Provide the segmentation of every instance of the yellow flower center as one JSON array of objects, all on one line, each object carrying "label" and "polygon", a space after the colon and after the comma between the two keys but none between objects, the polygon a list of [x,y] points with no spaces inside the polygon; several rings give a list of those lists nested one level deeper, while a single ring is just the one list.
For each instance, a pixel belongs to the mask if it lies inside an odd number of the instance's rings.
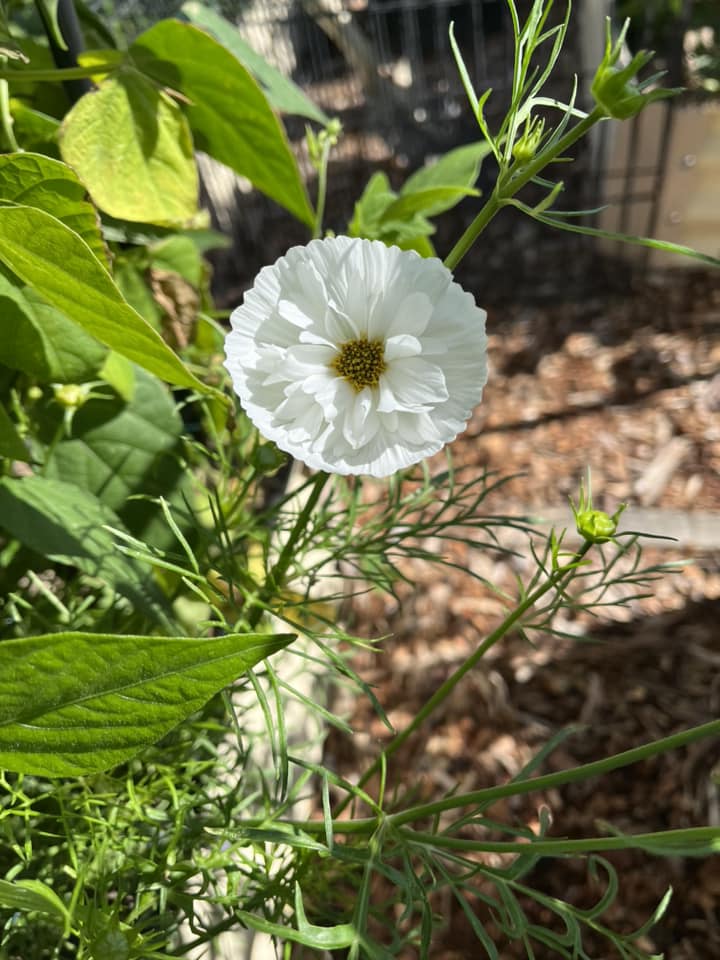
[{"label": "yellow flower center", "polygon": [[355,340],[348,341],[341,345],[339,353],[332,362],[331,366],[339,376],[344,378],[352,385],[357,393],[367,387],[374,387],[378,386],[380,376],[388,368],[384,360],[384,343],[381,339],[370,340],[363,338]]}]

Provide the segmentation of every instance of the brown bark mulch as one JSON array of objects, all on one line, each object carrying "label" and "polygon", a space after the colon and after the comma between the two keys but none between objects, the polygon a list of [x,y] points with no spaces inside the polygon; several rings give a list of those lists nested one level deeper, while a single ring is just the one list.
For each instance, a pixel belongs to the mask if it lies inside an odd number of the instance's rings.
[{"label": "brown bark mulch", "polygon": [[[659,509],[720,512],[720,285],[715,274],[679,273],[635,283],[632,289],[550,306],[504,303],[489,311],[491,373],[483,401],[452,451],[458,467],[519,475],[488,500],[490,509],[519,514],[565,505],[590,465],[596,506],[611,510],[622,500]],[[652,586],[649,597],[606,607],[597,618],[562,613],[563,637],[534,635],[532,645],[513,635],[497,646],[434,715],[422,738],[413,738],[390,762],[390,781],[427,799],[504,782],[517,773],[552,735],[571,724],[582,727],[550,754],[541,772],[550,772],[605,757],[717,717],[720,706],[720,547],[700,553],[682,545],[670,550],[648,543],[644,558],[647,563],[679,563]],[[416,586],[400,586],[397,599],[374,593],[354,599],[348,613],[350,629],[386,638],[377,653],[357,652],[353,665],[373,687],[396,729],[403,729],[430,694],[502,618],[502,601],[478,580],[453,569],[408,560],[404,569]],[[536,827],[541,804],[552,812],[552,837],[589,837],[616,830],[631,833],[720,823],[720,741],[708,740],[593,780],[499,804],[489,814],[512,824]],[[665,916],[637,945],[673,960],[720,959],[720,859],[655,858],[627,851],[608,856],[620,875],[621,893],[604,920],[624,932],[642,925],[670,885],[675,893]],[[366,700],[352,704],[353,740],[330,736],[327,749],[340,773],[350,777],[365,766],[390,735]],[[600,895],[581,860],[541,860],[526,882],[584,908]],[[532,569],[528,561],[455,545],[433,544],[433,548],[505,588]],[[432,947],[435,960],[457,960],[484,955],[459,907],[447,903],[447,926]],[[607,943],[589,936],[584,949],[597,960],[611,956]],[[498,941],[501,957],[525,957],[524,948]],[[537,923],[543,919],[540,907],[527,906]],[[556,955],[536,945],[537,960]]]}]

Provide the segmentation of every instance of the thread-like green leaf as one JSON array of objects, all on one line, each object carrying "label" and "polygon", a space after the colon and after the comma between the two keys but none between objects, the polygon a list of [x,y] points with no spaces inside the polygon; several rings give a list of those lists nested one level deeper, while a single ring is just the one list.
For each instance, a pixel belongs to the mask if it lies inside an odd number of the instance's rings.
[{"label": "thread-like green leaf", "polygon": [[259,661],[289,644],[293,635],[234,634],[212,639],[172,638],[73,633],[60,633],[0,643],[0,766],[10,770],[51,777],[84,775],[105,770],[125,761],[160,738]]}]

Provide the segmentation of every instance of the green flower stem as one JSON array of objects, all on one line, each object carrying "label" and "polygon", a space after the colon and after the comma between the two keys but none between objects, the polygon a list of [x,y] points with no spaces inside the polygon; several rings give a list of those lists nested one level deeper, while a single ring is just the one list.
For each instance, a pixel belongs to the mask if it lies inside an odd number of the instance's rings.
[{"label": "green flower stem", "polygon": [[317,200],[313,233],[313,239],[321,238],[327,191],[327,171],[330,152],[333,145],[330,138],[326,138],[323,143],[321,159],[318,168],[318,177]]},{"label": "green flower stem", "polygon": [[14,152],[20,149],[14,134],[13,125],[13,121],[9,105],[9,91],[7,82],[0,79],[0,140],[2,143],[2,148]]},{"label": "green flower stem", "polygon": [[608,773],[615,770],[641,761],[664,752],[676,749],[707,737],[720,735],[720,720],[715,720],[641,746],[631,749],[601,760],[595,761],[555,773],[520,781],[515,781],[461,795],[455,795],[436,802],[420,805],[389,815],[387,819],[396,827],[419,820],[433,817],[446,810],[470,806],[487,805],[505,797],[519,795],[558,787]]},{"label": "green flower stem", "polygon": [[445,267],[453,271],[474,243],[476,239],[503,206],[523,187],[543,170],[547,165],[560,156],[571,146],[580,139],[597,123],[607,118],[601,108],[596,107],[589,115],[581,120],[557,141],[548,145],[544,150],[540,151],[534,160],[522,165],[522,169],[511,168],[499,176],[495,187],[487,202],[444,260]]},{"label": "green flower stem", "polygon": [[654,850],[666,853],[675,851],[677,855],[689,854],[694,848],[698,854],[720,850],[720,827],[698,827],[654,832],[650,833],[575,839],[571,840],[559,839],[514,842],[474,840],[430,833],[417,832],[407,828],[397,830],[397,836],[407,841],[421,845],[424,849],[435,848],[468,852],[485,852],[555,856],[580,855],[595,852],[630,849],[644,849],[650,852]]},{"label": "green flower stem", "polygon": [[292,530],[275,564],[268,573],[266,581],[255,602],[248,613],[247,620],[249,630],[253,630],[257,625],[265,610],[266,604],[274,598],[283,587],[286,574],[293,559],[298,542],[307,529],[312,513],[328,480],[330,475],[320,471],[315,477],[306,502],[299,514]]},{"label": "green flower stem", "polygon": [[[436,802],[419,805],[384,817],[387,825],[398,828],[412,822],[434,818],[445,811],[490,804],[502,798],[557,788],[567,784],[601,776],[660,754],[675,750],[711,736],[720,736],[720,720],[715,720],[602,759],[543,776],[508,783],[463,794],[457,794]],[[342,835],[369,834],[378,829],[380,817],[348,820],[333,821],[333,833]],[[323,835],[326,829],[324,820],[303,821],[287,820],[281,822],[284,827],[291,828],[313,835]],[[237,830],[267,826],[267,819],[247,819],[236,824]],[[716,828],[693,828],[689,831],[671,831],[670,835],[688,833],[699,838],[699,830],[715,831],[707,836],[717,839],[720,834]],[[465,844],[470,841],[455,838],[454,842]],[[528,852],[528,845],[524,843],[520,852]],[[567,842],[588,844],[590,840]],[[668,835],[661,832],[657,836],[661,838]],[[440,843],[433,834],[433,843]],[[413,833],[415,840],[421,835]],[[492,849],[486,843],[484,849]]]},{"label": "green flower stem", "polygon": [[9,81],[30,82],[62,82],[77,79],[89,79],[108,72],[109,66],[96,64],[92,66],[84,67],[79,66],[75,67],[51,69],[25,69],[21,68],[15,69],[0,69],[0,79]]},{"label": "green flower stem", "polygon": [[[391,741],[360,778],[357,787],[362,787],[378,770],[385,761],[400,748],[413,733],[418,730],[429,716],[451,693],[468,672],[472,670],[492,646],[502,639],[543,596],[555,587],[562,587],[562,581],[569,576],[592,546],[591,541],[585,541],[570,562],[557,570],[536,590],[527,596],[499,626],[489,635],[457,670],[446,679],[418,712],[408,726]],[[341,803],[336,812],[337,817],[351,802],[352,796],[348,795]]]}]

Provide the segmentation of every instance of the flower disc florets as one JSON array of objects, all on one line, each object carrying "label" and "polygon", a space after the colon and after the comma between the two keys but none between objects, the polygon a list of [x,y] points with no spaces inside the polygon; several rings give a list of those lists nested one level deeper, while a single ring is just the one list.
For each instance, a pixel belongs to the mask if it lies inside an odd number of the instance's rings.
[{"label": "flower disc florets", "polygon": [[231,318],[232,330],[226,339],[226,365],[246,412],[262,434],[290,454],[314,468],[344,474],[389,475],[435,453],[462,431],[474,406],[480,401],[487,376],[486,357],[485,312],[457,285],[441,262],[374,241],[336,237],[293,248],[272,266],[264,268]]}]

